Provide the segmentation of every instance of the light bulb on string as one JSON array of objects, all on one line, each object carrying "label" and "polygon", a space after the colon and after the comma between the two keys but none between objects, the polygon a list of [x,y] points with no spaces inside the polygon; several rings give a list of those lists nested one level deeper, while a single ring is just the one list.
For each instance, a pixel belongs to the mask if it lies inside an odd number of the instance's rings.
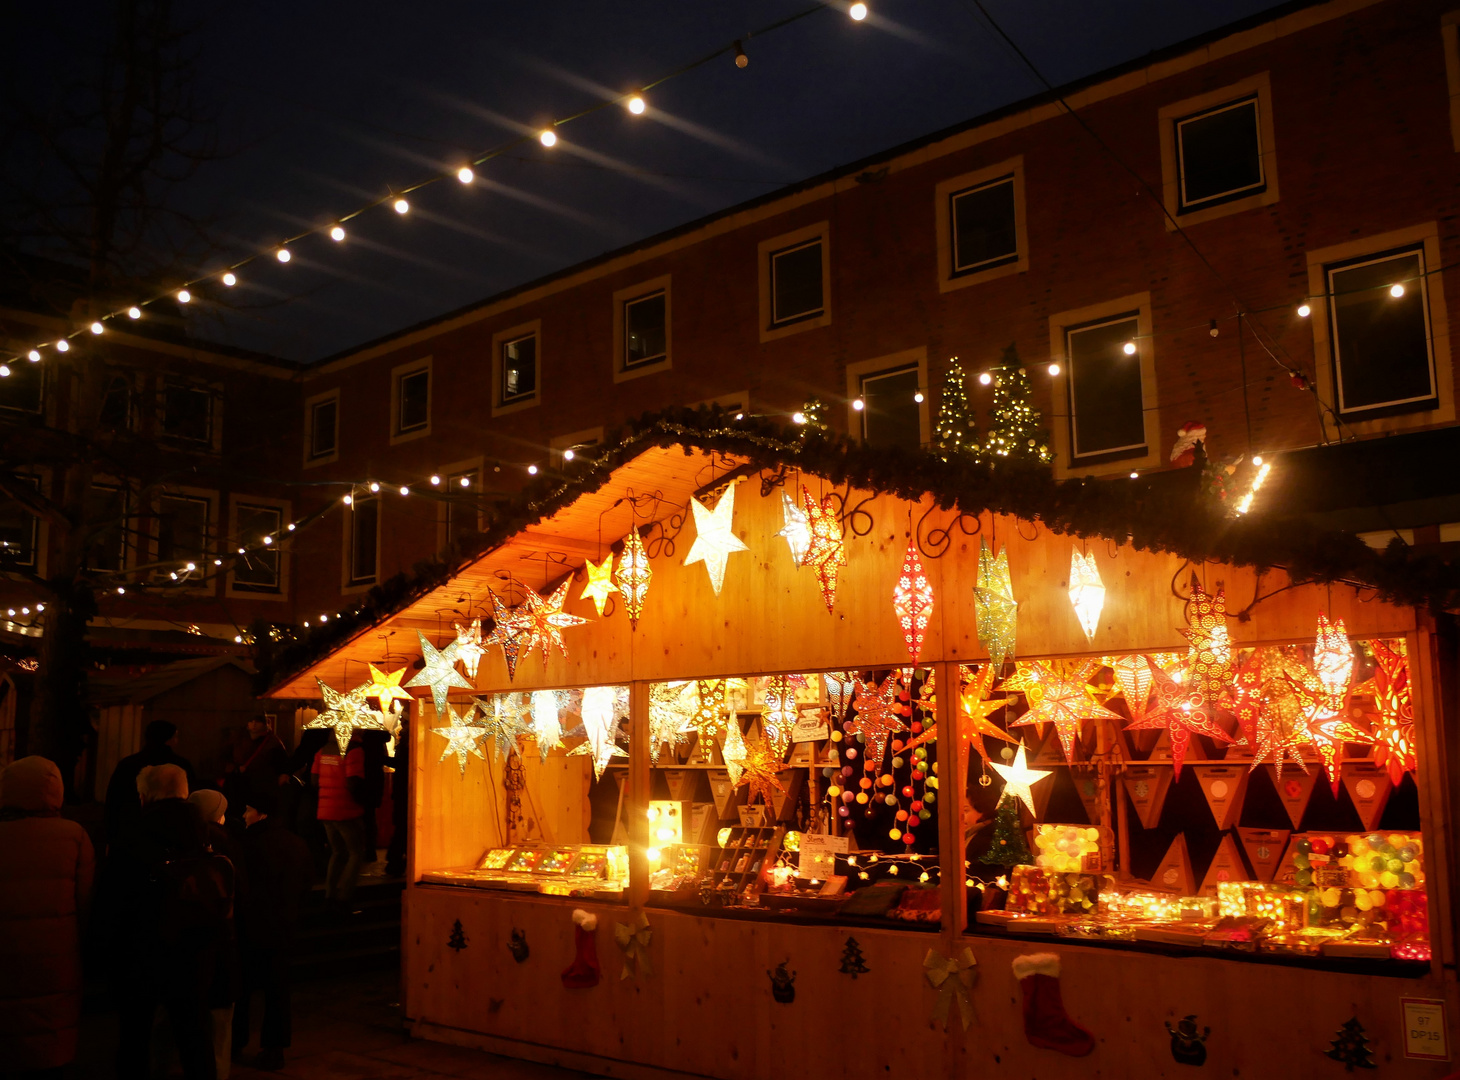
[{"label": "light bulb on string", "polygon": [[1134,471],[1129,474],[1131,480],[1138,479],[1139,473]]},{"label": "light bulb on string", "polygon": [[343,497],[343,501],[344,505],[349,506],[353,505],[353,495],[348,494]]},{"label": "light bulb on string", "polygon": [[464,474],[459,481],[461,487],[466,488],[470,487],[471,481],[470,476]]},{"label": "light bulb on string", "polygon": [[982,372],[978,377],[979,384],[987,386],[991,384],[993,380],[992,375],[988,372]]},{"label": "light bulb on string", "polygon": [[277,260],[281,263],[288,263],[292,257],[291,253],[287,247],[281,247],[275,252]]},{"label": "light bulb on string", "polygon": [[856,411],[861,412],[865,407],[865,402],[861,397],[855,399],[851,402],[852,408]]},{"label": "light bulb on string", "polygon": [[646,110],[646,102],[642,96],[635,94],[628,99],[626,106],[629,112],[635,115],[642,115]]},{"label": "light bulb on string", "polygon": [[575,453],[573,449],[569,448],[564,450],[563,455],[564,462],[571,462],[575,457]]},{"label": "light bulb on string", "polygon": [[369,489],[372,493],[376,493],[380,490],[380,486],[378,482],[370,482]]},{"label": "light bulb on string", "polygon": [[233,272],[229,271],[223,274],[221,280],[224,286],[230,288],[236,285],[237,281],[236,275]]},{"label": "light bulb on string", "polygon": [[192,298],[188,289],[181,289],[176,294],[177,301],[182,304],[186,304],[190,302]]},{"label": "light bulb on string", "polygon": [[1122,347],[1123,352],[1128,356],[1136,354],[1137,347],[1134,341],[1127,341]]},{"label": "light bulb on string", "polygon": [[549,148],[554,147],[558,140],[556,133],[550,129],[544,129],[539,134],[539,140],[542,145]]},{"label": "light bulb on string", "polygon": [[64,353],[70,350],[70,344],[68,340],[64,339],[61,339],[56,342],[55,347],[58,352]]},{"label": "light bulb on string", "polygon": [[867,4],[859,1],[851,4],[848,10],[848,14],[852,20],[861,22],[867,17],[868,11]]},{"label": "light bulb on string", "polygon": [[1057,377],[1061,371],[1060,365],[1057,363],[1052,363],[1048,365],[1048,374],[1052,377]]},{"label": "light bulb on string", "polygon": [[749,59],[743,49],[741,42],[737,40],[734,43],[734,62],[737,67],[744,70],[749,65]]},{"label": "light bulb on string", "polygon": [[273,544],[274,538],[270,535],[265,535],[262,539],[262,543],[267,546]]},{"label": "light bulb on string", "polygon": [[344,240],[346,236],[346,232],[342,225],[336,224],[330,230],[330,238],[335,242],[340,242]]},{"label": "light bulb on string", "polygon": [[90,326],[90,331],[95,335],[101,335],[104,331],[104,325],[99,321],[94,321]]},{"label": "light bulb on string", "polygon": [[920,404],[925,400],[925,396],[922,390],[920,389],[914,393],[914,402]]},{"label": "light bulb on string", "polygon": [[27,358],[32,363],[41,361],[41,354],[38,349],[33,349],[28,352]]},{"label": "light bulb on string", "polygon": [[398,214],[403,215],[407,214],[410,209],[410,205],[405,198],[396,198],[392,204],[393,208]]},{"label": "light bulb on string", "polygon": [[133,306],[128,309],[127,313],[128,317],[134,320],[139,320],[142,316],[142,312],[139,307]]},{"label": "light bulb on string", "polygon": [[1259,467],[1263,464],[1263,458],[1259,455],[1254,455],[1252,459],[1252,465]]},{"label": "light bulb on string", "polygon": [[286,529],[290,532],[295,531],[296,525],[292,522],[287,524]]},{"label": "light bulb on string", "polygon": [[468,166],[464,165],[457,170],[456,177],[463,185],[470,184],[474,181],[475,177],[474,171]]},{"label": "light bulb on string", "polygon": [[0,364],[0,378],[8,378],[11,373],[9,366],[4,364]]},{"label": "light bulb on string", "polygon": [[791,419],[794,424],[800,425],[804,425],[807,419],[804,413],[800,411],[797,411],[792,414]]},{"label": "light bulb on string", "polygon": [[1395,298],[1401,298],[1405,293],[1405,286],[1401,283],[1395,283],[1389,290],[1391,296]]},{"label": "light bulb on string", "polygon": [[534,464],[530,464],[527,468],[527,472],[531,475],[536,475],[538,471],[538,467]]},{"label": "light bulb on string", "polygon": [[1295,311],[1299,317],[1307,318],[1311,313],[1311,308],[1309,304],[1305,302],[1300,304]]},{"label": "light bulb on string", "polygon": [[436,486],[440,484],[440,479],[439,475],[432,475],[429,479],[430,485]]},{"label": "light bulb on string", "polygon": [[408,487],[403,485],[399,489],[399,494],[402,496],[408,496],[410,493]]}]

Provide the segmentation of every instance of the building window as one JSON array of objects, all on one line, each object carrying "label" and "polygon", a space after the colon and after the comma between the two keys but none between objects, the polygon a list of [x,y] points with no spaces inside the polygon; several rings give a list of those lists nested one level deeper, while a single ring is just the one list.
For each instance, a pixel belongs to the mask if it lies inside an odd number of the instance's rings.
[{"label": "building window", "polygon": [[429,425],[430,415],[430,369],[419,369],[398,376],[396,385],[397,407],[396,435],[427,429]]},{"label": "building window", "polygon": [[10,377],[0,380],[0,409],[31,413],[42,412],[45,375],[44,364],[26,362],[12,364]]},{"label": "building window", "polygon": [[1077,461],[1111,455],[1134,456],[1146,454],[1145,422],[1141,356],[1138,346],[1138,315],[1130,314],[1066,330],[1066,354],[1069,372],[1071,457]]},{"label": "building window", "polygon": [[209,546],[212,504],[209,498],[185,495],[165,495],[159,498],[157,508],[157,561],[165,565],[162,569],[164,576],[176,567],[190,562],[200,569],[205,566]]},{"label": "building window", "polygon": [[480,531],[479,490],[479,470],[474,468],[450,474],[447,479],[447,496],[445,506],[446,544],[448,548],[455,546],[464,538]]},{"label": "building window", "polygon": [[869,444],[883,446],[899,446],[915,449],[921,445],[922,409],[915,396],[919,390],[919,368],[914,365],[862,375],[860,379],[860,398],[865,405],[861,411],[863,440]]},{"label": "building window", "polygon": [[110,381],[104,395],[99,416],[101,426],[116,431],[128,430],[131,426],[132,406],[132,388],[127,376],[116,375]]},{"label": "building window", "polygon": [[956,275],[975,273],[1015,262],[1019,256],[1015,182],[1013,173],[949,195],[949,210],[952,227],[952,272]]},{"label": "building window", "polygon": [[501,343],[501,369],[500,404],[508,404],[533,398],[537,389],[537,334],[531,334]]},{"label": "building window", "polygon": [[355,497],[349,511],[347,524],[349,541],[347,562],[348,584],[352,586],[373,584],[377,577],[379,518],[379,500],[375,498],[363,498]]},{"label": "building window", "polygon": [[1433,409],[1439,404],[1432,350],[1423,247],[1391,252],[1326,267],[1336,383],[1340,413],[1373,415],[1377,410],[1403,412]]},{"label": "building window", "polygon": [[1254,95],[1176,121],[1181,203],[1182,212],[1244,197],[1265,190],[1258,98]]},{"label": "building window", "polygon": [[666,293],[662,290],[624,303],[623,320],[624,333],[623,350],[624,368],[634,368],[664,360],[667,355],[667,312]]},{"label": "building window", "polygon": [[189,443],[212,444],[214,395],[209,389],[166,382],[163,388],[161,426],[163,434],[169,438]]},{"label": "building window", "polygon": [[336,395],[309,403],[308,409],[308,456],[311,461],[332,457],[338,452],[338,417],[339,403]]},{"label": "building window", "polygon": [[232,567],[232,590],[236,592],[278,594],[282,588],[281,553],[276,543],[263,546],[264,537],[278,538],[283,522],[283,515],[280,507],[240,502],[235,505],[234,516],[238,545],[245,549],[245,554],[236,557]]},{"label": "building window", "polygon": [[824,312],[823,252],[821,238],[770,253],[771,301],[771,325],[777,327],[817,317]]},{"label": "building window", "polygon": [[[40,534],[40,523],[38,518],[18,502],[9,499],[0,502],[0,569],[34,569],[37,564]],[[38,477],[21,475],[14,477],[39,492],[41,483]]]},{"label": "building window", "polygon": [[86,507],[87,520],[91,531],[87,561],[88,568],[105,571],[118,571],[125,568],[130,522],[128,492],[123,488],[108,484],[93,483],[87,494]]}]

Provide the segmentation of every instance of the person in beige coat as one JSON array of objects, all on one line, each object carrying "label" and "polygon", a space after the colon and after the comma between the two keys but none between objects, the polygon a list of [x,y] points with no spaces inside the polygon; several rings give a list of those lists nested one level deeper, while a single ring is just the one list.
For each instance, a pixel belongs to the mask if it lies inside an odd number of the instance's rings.
[{"label": "person in beige coat", "polygon": [[60,816],[64,784],[55,763],[34,755],[14,762],[0,776],[0,973],[0,1068],[25,1074],[55,1075],[75,1058],[82,999],[81,932],[90,899],[94,869],[93,847],[83,827]]}]

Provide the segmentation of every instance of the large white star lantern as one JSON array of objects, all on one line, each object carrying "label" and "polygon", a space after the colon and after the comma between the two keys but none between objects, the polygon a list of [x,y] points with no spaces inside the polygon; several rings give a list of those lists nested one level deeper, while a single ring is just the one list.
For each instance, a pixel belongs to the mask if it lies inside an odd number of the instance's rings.
[{"label": "large white star lantern", "polygon": [[733,481],[726,489],[713,511],[707,510],[699,500],[690,498],[696,528],[696,537],[684,561],[685,566],[701,561],[706,568],[715,596],[719,595],[723,582],[726,564],[730,554],[748,550],[747,546],[732,532],[735,485]]}]

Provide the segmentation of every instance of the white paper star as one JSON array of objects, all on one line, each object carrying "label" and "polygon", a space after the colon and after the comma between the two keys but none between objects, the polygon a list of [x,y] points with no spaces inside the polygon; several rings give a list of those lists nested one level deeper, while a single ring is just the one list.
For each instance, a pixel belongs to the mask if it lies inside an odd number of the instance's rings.
[{"label": "white paper star", "polygon": [[532,692],[533,733],[537,743],[541,760],[545,761],[552,749],[564,746],[561,740],[562,732],[560,717],[561,708],[567,703],[563,700],[565,695],[562,691],[540,690]]},{"label": "white paper star", "polygon": [[1103,608],[1106,592],[1094,555],[1085,555],[1075,548],[1072,552],[1072,562],[1068,590],[1069,598],[1088,641],[1093,642]]},{"label": "white paper star", "polygon": [[486,730],[474,722],[476,705],[468,706],[465,716],[460,715],[448,704],[446,714],[450,726],[432,728],[433,733],[443,736],[448,741],[438,761],[444,761],[448,755],[454,752],[457,756],[460,772],[464,777],[466,765],[466,758],[468,753],[486,761],[477,743],[488,734]]},{"label": "white paper star", "polygon": [[304,725],[304,729],[328,729],[334,731],[341,754],[346,752],[354,730],[359,729],[386,730],[386,714],[367,707],[366,703],[373,684],[365,683],[346,693],[336,691],[321,679],[316,678],[325,707],[315,718]]},{"label": "white paper star", "polygon": [[616,736],[621,721],[628,712],[628,692],[626,687],[602,686],[583,689],[581,716],[587,741],[569,752],[569,756],[581,755],[590,756],[596,780],[600,778],[613,757],[628,757],[627,752],[618,746]]},{"label": "white paper star", "polygon": [[459,657],[463,664],[467,677],[472,680],[476,679],[479,663],[487,650],[483,647],[481,619],[477,618],[466,625],[454,624],[457,636],[456,641]]},{"label": "white paper star", "polygon": [[782,495],[784,526],[776,535],[786,540],[794,563],[798,569],[802,566],[811,540],[809,519],[806,513],[784,489]]},{"label": "white paper star", "polygon": [[433,703],[438,717],[444,715],[448,693],[452,688],[473,689],[473,684],[467,680],[454,667],[460,658],[460,641],[453,641],[443,649],[437,650],[422,632],[417,631],[425,666],[406,686],[430,686]]},{"label": "white paper star", "polygon": [[1009,766],[991,762],[991,766],[1005,781],[1004,794],[1020,798],[1034,815],[1035,809],[1030,788],[1032,784],[1051,775],[1051,771],[1032,770],[1027,767],[1025,747],[1020,742],[1013,764]]},{"label": "white paper star", "polygon": [[749,549],[732,531],[735,483],[731,482],[713,511],[708,510],[697,500],[691,497],[691,506],[695,520],[696,537],[683,565],[701,562],[705,565],[715,595],[719,595],[723,582],[726,564],[729,554]]}]

